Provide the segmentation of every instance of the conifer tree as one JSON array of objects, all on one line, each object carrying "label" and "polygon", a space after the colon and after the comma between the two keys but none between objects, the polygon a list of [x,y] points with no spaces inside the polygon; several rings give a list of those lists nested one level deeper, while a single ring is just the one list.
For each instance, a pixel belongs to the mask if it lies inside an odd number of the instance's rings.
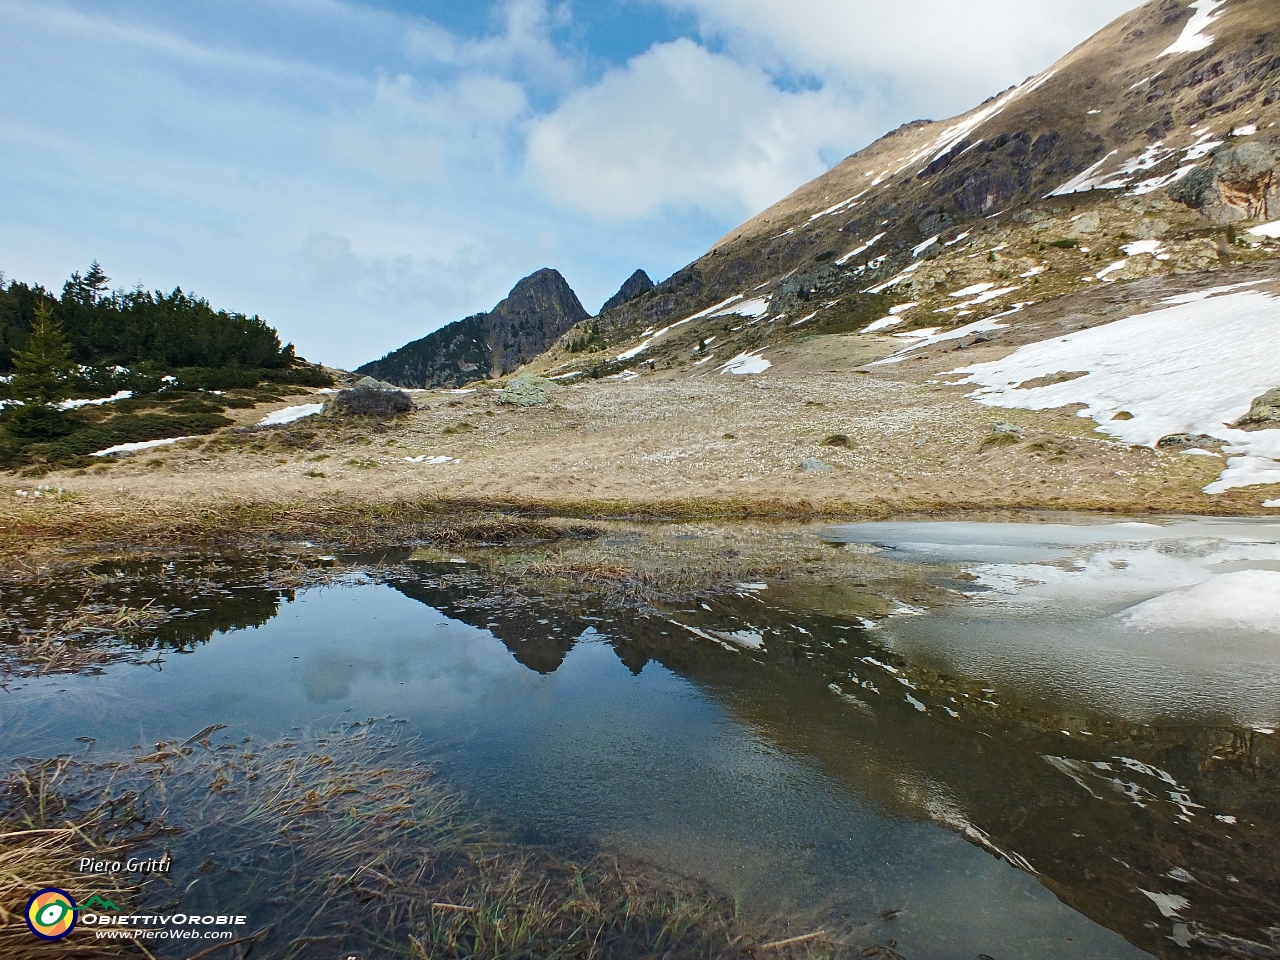
[{"label": "conifer tree", "polygon": [[74,366],[68,341],[59,322],[48,303],[42,297],[35,310],[34,322],[25,346],[14,354],[14,372],[11,392],[27,406],[51,407],[59,401],[69,398],[73,387]]}]

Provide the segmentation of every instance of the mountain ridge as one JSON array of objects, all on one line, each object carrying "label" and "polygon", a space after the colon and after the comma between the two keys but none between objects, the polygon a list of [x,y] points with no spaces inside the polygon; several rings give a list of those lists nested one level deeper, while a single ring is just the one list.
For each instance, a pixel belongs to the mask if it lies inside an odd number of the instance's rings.
[{"label": "mountain ridge", "polygon": [[474,380],[500,377],[543,353],[554,341],[589,315],[563,276],[554,269],[544,268],[519,281],[507,296],[489,312],[476,314],[450,324],[358,368],[355,372],[404,387],[456,387]]},{"label": "mountain ridge", "polygon": [[[947,291],[983,282],[1007,288],[1050,285],[1052,295],[1068,291],[1103,265],[1059,253],[1058,242],[1120,261],[1126,242],[1182,231],[1152,270],[1208,269],[1246,254],[1232,249],[1228,227],[1280,210],[1280,138],[1273,127],[1280,116],[1280,6],[1265,0],[1154,0],[1117,19],[1041,73],[951,120],[905,123],[722,237],[708,252],[638,299],[613,309],[592,324],[594,357],[566,356],[567,345],[582,343],[583,329],[571,331],[536,366],[556,374],[594,359],[597,373],[616,372],[645,358],[691,372],[710,356],[698,346],[712,334],[720,359],[801,335],[854,332],[878,318],[877,294],[904,301],[943,298],[921,306],[916,324],[938,321],[923,308],[944,309]],[[1082,215],[1103,252],[1057,218]],[[978,236],[992,238],[979,264],[957,262],[957,252],[972,258]],[[1013,258],[998,251],[1003,243],[1016,253],[1021,269],[993,265]],[[993,300],[990,307],[945,318],[944,322],[1005,309]]]}]

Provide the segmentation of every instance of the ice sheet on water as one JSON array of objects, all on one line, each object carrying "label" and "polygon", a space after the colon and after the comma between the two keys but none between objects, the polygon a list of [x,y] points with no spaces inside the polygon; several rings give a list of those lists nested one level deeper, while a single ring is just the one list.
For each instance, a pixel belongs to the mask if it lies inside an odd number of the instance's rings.
[{"label": "ice sheet on water", "polygon": [[1139,604],[1119,615],[1120,619],[1128,625],[1143,629],[1169,629],[1188,628],[1217,629],[1224,626],[1272,633],[1280,636],[1280,570],[1244,570],[1219,575],[1197,584],[1167,593]]},{"label": "ice sheet on water", "polygon": [[[1035,696],[1079,701],[1141,720],[1178,713],[1274,727],[1280,716],[1280,532],[1280,521],[1200,519],[1162,523],[1060,524],[905,523],[861,524],[827,531],[831,540],[878,545],[881,558],[906,564],[952,567],[965,573],[955,602],[938,606],[921,617],[884,620],[882,628],[884,646],[904,657],[923,657],[952,671],[1033,691]],[[917,575],[934,580],[938,571]]]}]

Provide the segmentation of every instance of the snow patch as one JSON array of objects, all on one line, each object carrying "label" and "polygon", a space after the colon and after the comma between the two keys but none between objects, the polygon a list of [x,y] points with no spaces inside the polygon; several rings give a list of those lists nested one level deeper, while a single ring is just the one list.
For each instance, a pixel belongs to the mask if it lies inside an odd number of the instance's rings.
[{"label": "snow patch", "polygon": [[[1228,469],[1204,491],[1212,494],[1236,487],[1280,483],[1280,430],[1242,431],[1227,427],[1248,412],[1254,399],[1275,386],[1275,370],[1280,367],[1280,297],[1248,290],[1165,308],[1023,347],[1001,360],[952,371],[979,387],[968,397],[986,406],[1040,410],[1082,403],[1080,416],[1094,418],[1102,432],[1125,443],[1154,447],[1162,437],[1177,434],[1205,434],[1227,442]],[[1022,390],[1017,385],[1065,370],[1088,370],[1086,377]],[[1113,420],[1122,410],[1131,413],[1131,420]]]},{"label": "snow patch", "polygon": [[840,266],[844,265],[849,261],[863,253],[869,249],[886,235],[885,233],[880,233],[862,245],[837,260],[836,264]]},{"label": "snow patch", "polygon": [[1180,913],[1190,907],[1190,901],[1180,895],[1157,893],[1144,890],[1139,890],[1156,905],[1162,915],[1167,918],[1176,919],[1180,918]]},{"label": "snow patch", "polygon": [[283,425],[295,422],[301,419],[319,414],[323,409],[324,403],[308,404],[287,407],[272,413],[259,422],[259,426],[274,426]]},{"label": "snow patch", "polygon": [[616,359],[620,362],[632,359],[647,350],[651,344],[671,331],[687,323],[713,315],[717,316],[724,315],[720,311],[745,298],[740,294],[729,298],[722,302],[681,320],[657,331],[649,330],[640,335],[645,338],[639,345],[619,355]]},{"label": "snow patch", "polygon": [[76,409],[87,406],[98,406],[131,398],[133,395],[133,391],[123,390],[109,397],[96,399],[73,399],[64,401],[58,404],[59,409],[64,410]]},{"label": "snow patch", "polygon": [[129,453],[171,445],[185,440],[200,439],[194,435],[174,438],[126,443],[119,444],[91,454],[95,457],[101,457],[125,453]]},{"label": "snow patch", "polygon": [[1251,229],[1248,231],[1250,235],[1271,239],[1280,239],[1280,221],[1274,221]]},{"label": "snow patch", "polygon": [[763,373],[772,366],[771,362],[759,355],[768,347],[764,347],[752,352],[740,354],[722,366],[720,370],[722,374],[745,375],[751,375]]},{"label": "snow patch", "polygon": [[914,247],[912,251],[913,257],[917,257],[940,239],[940,235],[935,235]]},{"label": "snow patch", "polygon": [[1214,37],[1203,32],[1218,19],[1220,9],[1227,0],[1193,0],[1190,6],[1194,13],[1178,39],[1160,55],[1161,57],[1174,54],[1199,52],[1208,48],[1214,43]]}]

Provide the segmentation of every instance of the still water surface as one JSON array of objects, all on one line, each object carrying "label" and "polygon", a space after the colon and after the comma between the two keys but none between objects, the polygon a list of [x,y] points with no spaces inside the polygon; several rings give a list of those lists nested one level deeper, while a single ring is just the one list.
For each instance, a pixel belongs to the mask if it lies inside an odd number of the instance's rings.
[{"label": "still water surface", "polygon": [[600,845],[629,852],[738,896],[751,909],[866,919],[900,909],[888,932],[906,958],[1015,957],[1264,956],[1280,917],[1276,744],[1278,633],[1260,613],[1255,623],[1126,626],[1124,612],[1231,573],[1275,570],[1276,525],[1247,525],[1231,530],[1196,527],[1172,537],[1112,528],[1090,534],[952,525],[866,525],[829,531],[832,548],[866,551],[901,587],[864,608],[839,586],[816,592],[758,583],[675,607],[634,612],[555,597],[499,595],[473,567],[411,562],[381,583],[363,579],[278,597],[257,590],[211,602],[199,616],[224,618],[208,639],[146,666],[122,663],[96,675],[30,680],[0,697],[0,750],[6,757],[84,751],[75,738],[90,735],[103,755],[224,723],[227,741],[372,717],[401,717],[440,772],[517,840],[571,850]]}]

